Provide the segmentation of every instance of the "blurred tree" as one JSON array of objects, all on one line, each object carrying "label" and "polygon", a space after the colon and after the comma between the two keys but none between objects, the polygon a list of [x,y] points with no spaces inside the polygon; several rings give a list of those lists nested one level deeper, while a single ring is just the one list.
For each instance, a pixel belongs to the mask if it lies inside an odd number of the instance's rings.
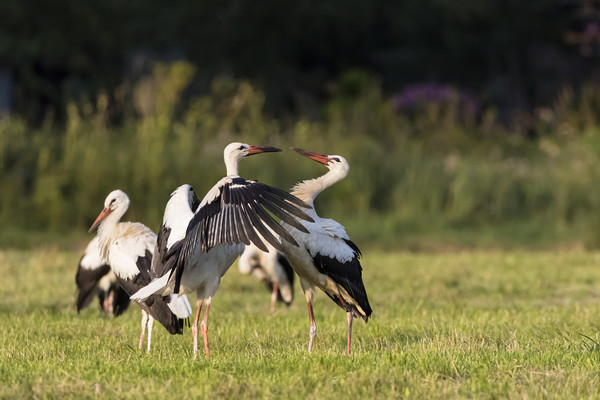
[{"label": "blurred tree", "polygon": [[266,93],[268,111],[316,114],[323,101],[331,95],[329,83],[348,69],[359,68],[378,76],[386,93],[392,93],[411,83],[429,81],[470,88],[482,98],[508,112],[550,102],[559,88],[575,79],[589,78],[593,60],[582,58],[576,47],[565,43],[564,36],[570,17],[556,0],[466,0],[459,2],[447,0],[378,0],[366,1],[303,0],[275,1],[225,0],[217,2],[204,0],[170,2],[159,0],[90,0],[83,2],[72,0],[3,0],[0,4],[0,64],[12,69],[15,79],[15,110],[31,121],[41,121],[49,110],[60,120],[67,100],[93,99],[101,92],[107,93],[115,116],[122,112],[113,96],[117,87],[132,78],[126,65],[134,52],[145,51],[159,59],[175,52],[197,65],[196,83],[191,90],[206,92],[214,76],[226,75],[251,81]]}]

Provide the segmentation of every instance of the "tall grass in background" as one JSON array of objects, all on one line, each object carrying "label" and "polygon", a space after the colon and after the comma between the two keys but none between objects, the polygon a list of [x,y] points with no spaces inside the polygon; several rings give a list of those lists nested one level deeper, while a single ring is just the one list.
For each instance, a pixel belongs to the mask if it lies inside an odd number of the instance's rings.
[{"label": "tall grass in background", "polygon": [[[101,95],[94,104],[71,104],[66,125],[61,131],[48,124],[34,130],[15,117],[0,119],[0,222],[5,229],[39,229],[57,232],[84,231],[101,209],[106,193],[118,187],[129,193],[132,202],[127,219],[142,221],[156,230],[170,193],[182,183],[191,183],[199,194],[205,193],[225,172],[222,157],[223,146],[232,141],[280,146],[285,152],[250,158],[241,162],[241,175],[286,189],[298,181],[324,173],[324,168],[288,150],[289,145],[346,157],[351,165],[350,177],[321,195],[317,203],[320,214],[342,220],[361,243],[389,246],[407,245],[441,233],[438,238],[459,244],[508,243],[513,245],[565,241],[597,246],[600,242],[596,229],[600,220],[600,95],[590,87],[577,94],[565,89],[552,108],[542,109],[510,126],[498,123],[493,109],[481,110],[478,116],[463,115],[458,101],[424,103],[410,112],[396,109],[393,101],[383,96],[377,85],[366,78],[351,95],[338,92],[316,120],[301,116],[292,122],[275,120],[264,111],[264,95],[245,81],[214,80],[209,95],[183,102],[184,93],[194,76],[194,69],[186,63],[156,66],[153,74],[134,89],[132,100],[135,110],[118,128],[107,124],[107,98]],[[472,237],[462,236],[464,232],[476,232]]]}]

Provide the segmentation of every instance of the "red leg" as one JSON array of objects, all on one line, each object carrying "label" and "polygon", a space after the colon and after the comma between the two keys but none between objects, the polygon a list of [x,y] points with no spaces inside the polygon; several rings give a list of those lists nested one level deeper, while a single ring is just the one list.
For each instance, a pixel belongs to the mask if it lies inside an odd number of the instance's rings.
[{"label": "red leg", "polygon": [[277,298],[278,286],[278,282],[272,282],[273,289],[272,291],[271,298],[270,313],[273,313],[275,310],[275,306]]},{"label": "red leg", "polygon": [[110,290],[104,300],[103,304],[105,313],[107,317],[112,318],[114,315],[114,309],[113,305],[114,297],[114,291]]},{"label": "red leg", "polygon": [[352,329],[353,315],[353,311],[349,311],[348,313],[347,311],[348,330],[347,349],[347,354],[350,355],[351,351],[351,341]]},{"label": "red leg", "polygon": [[149,353],[151,348],[152,332],[153,325],[154,321],[154,319],[152,316],[148,315],[148,321],[147,325],[148,331],[148,335],[147,352]]},{"label": "red leg", "polygon": [[312,303],[313,302],[309,301],[307,303],[308,307],[309,317],[310,322],[309,337],[309,342],[308,351],[310,352],[312,351],[314,338],[316,334],[317,328],[313,313]]},{"label": "red leg", "polygon": [[194,361],[197,357],[198,339],[198,324],[200,312],[202,308],[203,299],[198,299],[197,302],[197,310],[195,318],[191,328],[192,328],[193,341]]},{"label": "red leg", "polygon": [[141,330],[141,334],[139,344],[139,349],[141,350],[143,346],[143,344],[145,333],[146,326],[148,319],[148,315],[143,309],[142,311]]},{"label": "red leg", "polygon": [[210,307],[210,303],[208,303],[206,307],[203,319],[201,324],[201,328],[203,336],[205,349],[206,358],[209,359],[209,353],[208,336],[208,332],[207,321]]},{"label": "red leg", "polygon": [[[350,355],[351,351],[351,335],[352,331],[353,311],[348,311],[347,314],[348,329],[347,348],[347,354]],[[345,307],[348,305],[341,295],[338,295],[338,299],[339,299],[343,307]]]}]

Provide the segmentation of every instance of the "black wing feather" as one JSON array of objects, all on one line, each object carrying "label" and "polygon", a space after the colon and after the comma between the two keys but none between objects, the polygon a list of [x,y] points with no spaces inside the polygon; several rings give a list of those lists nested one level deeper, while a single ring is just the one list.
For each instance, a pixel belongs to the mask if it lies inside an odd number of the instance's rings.
[{"label": "black wing feather", "polygon": [[307,229],[294,218],[277,206],[266,197],[263,197],[262,205],[269,211],[279,218],[283,221],[297,229],[305,233],[310,233]]},{"label": "black wing feather", "polygon": [[[324,256],[318,253],[313,258],[313,263],[319,272],[328,276],[345,289],[348,293],[360,306],[364,311],[366,315],[362,316],[366,321],[372,312],[362,278],[362,269],[356,251],[355,256],[351,261],[343,263],[335,258]],[[349,304],[343,304],[340,299],[327,293],[329,297],[341,307],[348,311],[352,310]]]},{"label": "black wing feather", "polygon": [[294,240],[267,211],[301,231],[308,232],[295,218],[314,221],[298,207],[311,208],[305,202],[282,190],[260,183],[237,177],[227,182],[220,187],[216,196],[209,202],[196,210],[187,227],[185,238],[173,245],[170,249],[166,249],[166,239],[158,241],[165,244],[165,250],[159,249],[160,261],[163,265],[159,268],[163,275],[169,271],[175,274],[175,293],[179,292],[181,278],[187,260],[199,245],[201,252],[207,252],[212,248],[219,245],[239,243],[249,244],[253,243],[264,252],[268,250],[258,233],[278,250],[283,250],[281,243],[267,228],[265,224],[290,243],[297,245]]},{"label": "black wing feather", "polygon": [[[257,203],[251,204],[251,206],[258,216],[274,231],[290,243],[298,247],[298,245],[294,238]],[[270,234],[270,238],[265,238],[276,248],[281,251],[281,244],[277,238]],[[273,242],[278,243],[274,246]]]},{"label": "black wing feather", "polygon": [[106,264],[101,265],[93,269],[82,268],[80,260],[75,279],[78,289],[76,304],[78,313],[84,308],[88,306],[97,290],[97,286],[101,278],[110,272],[110,266]]},{"label": "black wing feather", "polygon": [[[293,215],[297,217],[305,220],[309,222],[315,222],[312,218],[289,202],[284,200],[280,197],[274,195],[274,193],[266,191],[261,194],[261,197],[273,203],[275,206],[280,208],[288,213]],[[297,197],[287,194],[295,198]]]},{"label": "black wing feather", "polygon": [[[251,242],[264,252],[268,252],[267,248],[264,244],[259,236],[253,228],[258,228],[252,224],[257,220],[259,220],[256,215],[251,212],[246,212],[251,207],[247,204],[242,204],[240,212],[242,219],[244,227],[249,227],[246,231]],[[259,221],[259,225],[263,228],[264,232],[269,230],[265,229]]]},{"label": "black wing feather", "polygon": [[[157,320],[172,334],[180,334],[183,332],[184,320],[179,318],[169,309],[168,305],[169,297],[165,298],[157,294],[149,296],[144,302],[136,303],[144,310]],[[136,264],[140,273],[132,279],[128,280],[123,279],[117,276],[117,280],[125,292],[130,296],[146,285],[151,282],[150,272],[152,261],[152,253],[147,249],[145,255],[138,257]]]}]

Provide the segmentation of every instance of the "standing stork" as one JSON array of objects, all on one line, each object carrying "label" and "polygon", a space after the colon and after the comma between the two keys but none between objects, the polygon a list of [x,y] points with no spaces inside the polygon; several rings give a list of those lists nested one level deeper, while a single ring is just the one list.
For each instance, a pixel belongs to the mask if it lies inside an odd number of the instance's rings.
[{"label": "standing stork", "polygon": [[293,294],[294,272],[285,255],[267,242],[268,253],[263,251],[253,244],[247,245],[238,261],[238,268],[241,273],[247,275],[251,274],[265,284],[271,293],[270,313],[275,312],[275,305],[276,301],[280,301],[289,306],[293,299]]},{"label": "standing stork", "polygon": [[79,262],[75,279],[77,286],[77,296],[76,305],[78,313],[90,304],[95,295],[97,294],[101,308],[105,313],[107,317],[119,316],[128,308],[130,301],[129,296],[121,287],[118,283],[116,277],[107,263],[103,262],[101,257],[98,236],[90,241],[85,250],[84,254]]},{"label": "standing stork", "polygon": [[131,297],[135,301],[142,300],[155,293],[163,296],[172,293],[189,293],[196,291],[198,299],[196,316],[192,326],[194,354],[194,360],[197,356],[199,315],[204,304],[205,310],[201,325],[206,357],[209,358],[208,334],[207,321],[211,302],[224,275],[238,256],[243,252],[245,244],[253,243],[263,251],[268,251],[261,237],[279,250],[283,250],[282,245],[263,223],[283,238],[295,244],[294,240],[266,210],[300,230],[306,229],[293,217],[311,219],[298,207],[308,207],[305,203],[285,191],[254,181],[246,180],[238,175],[238,165],[241,158],[258,153],[281,151],[276,148],[234,142],[224,148],[224,158],[227,174],[211,188],[196,208],[197,199],[190,185],[182,185],[173,192],[166,206],[162,225],[159,232],[154,261],[157,270],[163,275]]},{"label": "standing stork", "polygon": [[[115,190],[108,195],[104,203],[104,207],[91,227],[90,232],[98,226],[98,236],[101,259],[110,265],[116,276],[119,283],[129,296],[150,282],[154,275],[151,268],[153,252],[156,242],[156,236],[153,231],[141,223],[129,222],[118,222],[127,210],[130,202],[128,196],[120,190]],[[148,331],[147,352],[151,347],[151,336],[154,319],[158,320],[171,334],[182,334],[184,320],[191,315],[191,307],[186,296],[172,296],[164,298],[155,294],[145,301],[138,304],[142,310],[141,331],[139,348],[142,349],[146,326]]]},{"label": "standing stork", "polygon": [[357,246],[350,240],[343,226],[334,220],[319,218],[314,209],[314,200],[320,192],[345,178],[349,171],[349,165],[343,157],[336,155],[326,155],[295,148],[291,148],[297,152],[328,167],[329,171],[321,177],[297,183],[293,188],[291,193],[311,206],[307,212],[315,222],[301,222],[307,228],[303,231],[282,221],[282,225],[300,246],[292,246],[287,242],[282,242],[287,257],[299,277],[307,301],[310,323],[308,351],[312,351],[316,328],[312,305],[315,287],[320,288],[339,306],[347,312],[348,331],[347,342],[347,355],[351,350],[352,318],[357,315],[367,321],[372,312],[362,279],[362,268],[359,261],[361,253]]}]

